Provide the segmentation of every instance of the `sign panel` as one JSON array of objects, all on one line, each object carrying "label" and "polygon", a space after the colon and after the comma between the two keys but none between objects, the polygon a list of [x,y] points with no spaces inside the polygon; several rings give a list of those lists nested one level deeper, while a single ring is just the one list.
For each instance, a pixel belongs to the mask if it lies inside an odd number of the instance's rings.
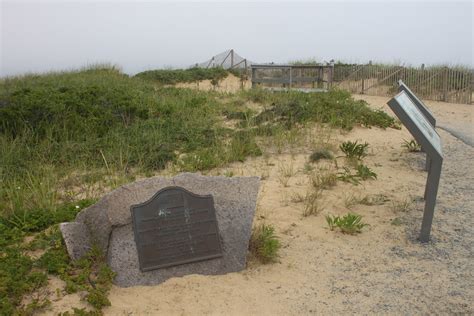
[{"label": "sign panel", "polygon": [[131,207],[133,227],[139,260],[140,270],[145,271],[199,261],[222,257],[222,252],[213,200],[212,196],[199,196],[179,187],[169,187],[159,191],[148,201]]},{"label": "sign panel", "polygon": [[[402,91],[389,101],[389,105],[394,111],[407,128],[408,128],[418,142],[421,143],[417,134],[421,132],[435,150],[438,152],[439,156],[442,156],[441,141],[440,137],[433,127],[428,121],[425,116],[421,113],[407,94],[403,91]],[[403,116],[401,117],[398,115],[397,110],[393,108],[394,102],[398,104],[399,108],[403,110],[405,113],[415,125],[419,132],[411,130],[410,126],[407,125],[407,122],[404,122]]]},{"label": "sign panel", "polygon": [[402,80],[398,80],[399,87],[399,91],[405,91],[406,93],[417,107],[422,113],[433,127],[437,126],[436,125],[436,119],[435,119],[433,114],[429,109],[409,88]]}]

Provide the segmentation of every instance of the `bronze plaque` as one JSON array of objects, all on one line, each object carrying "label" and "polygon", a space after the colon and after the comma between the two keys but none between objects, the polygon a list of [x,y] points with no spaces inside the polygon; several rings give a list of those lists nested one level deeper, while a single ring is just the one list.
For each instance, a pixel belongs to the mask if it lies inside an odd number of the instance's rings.
[{"label": "bronze plaque", "polygon": [[143,203],[131,206],[134,235],[138,253],[140,270],[145,271],[216,258],[222,256],[222,252],[213,199],[211,195],[203,196],[197,195],[180,187],[168,187],[159,191],[149,200]]}]

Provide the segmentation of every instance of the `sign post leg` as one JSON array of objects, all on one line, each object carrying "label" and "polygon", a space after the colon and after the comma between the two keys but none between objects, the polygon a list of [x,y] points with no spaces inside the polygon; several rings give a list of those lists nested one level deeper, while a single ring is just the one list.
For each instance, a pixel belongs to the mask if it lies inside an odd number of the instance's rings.
[{"label": "sign post leg", "polygon": [[430,234],[436,201],[439,184],[441,173],[442,163],[442,159],[432,159],[431,162],[425,192],[425,205],[420,235],[419,239],[423,242],[428,242],[430,238]]}]

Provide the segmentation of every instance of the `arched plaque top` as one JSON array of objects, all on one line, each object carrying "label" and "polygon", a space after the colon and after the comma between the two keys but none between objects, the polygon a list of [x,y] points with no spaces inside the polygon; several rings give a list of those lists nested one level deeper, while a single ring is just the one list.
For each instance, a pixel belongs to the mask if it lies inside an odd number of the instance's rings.
[{"label": "arched plaque top", "polygon": [[137,204],[131,205],[131,209],[132,213],[135,208],[141,207],[153,202],[154,200],[164,193],[170,191],[180,191],[191,196],[196,197],[194,198],[209,199],[209,198],[213,199],[213,196],[210,194],[204,195],[200,195],[192,192],[182,187],[176,186],[170,186],[159,190],[149,199],[147,201]]},{"label": "arched plaque top", "polygon": [[131,206],[132,220],[139,261],[140,271],[146,271],[199,261],[217,258],[222,256],[222,252],[219,235],[218,225],[215,212],[214,203],[212,195],[199,195],[177,186],[172,186],[161,189],[148,200],[142,203]]}]

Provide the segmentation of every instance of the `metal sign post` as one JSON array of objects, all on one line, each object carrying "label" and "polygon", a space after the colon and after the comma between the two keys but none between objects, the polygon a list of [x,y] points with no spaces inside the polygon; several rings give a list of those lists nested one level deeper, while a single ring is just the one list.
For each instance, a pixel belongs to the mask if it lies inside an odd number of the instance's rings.
[{"label": "metal sign post", "polygon": [[424,149],[431,162],[429,167],[427,181],[425,191],[425,205],[423,218],[420,235],[419,239],[423,242],[429,241],[432,222],[433,218],[441,172],[443,159],[441,144],[441,138],[434,128],[410,97],[406,91],[402,91],[389,101],[388,105],[405,126],[415,139]]}]

